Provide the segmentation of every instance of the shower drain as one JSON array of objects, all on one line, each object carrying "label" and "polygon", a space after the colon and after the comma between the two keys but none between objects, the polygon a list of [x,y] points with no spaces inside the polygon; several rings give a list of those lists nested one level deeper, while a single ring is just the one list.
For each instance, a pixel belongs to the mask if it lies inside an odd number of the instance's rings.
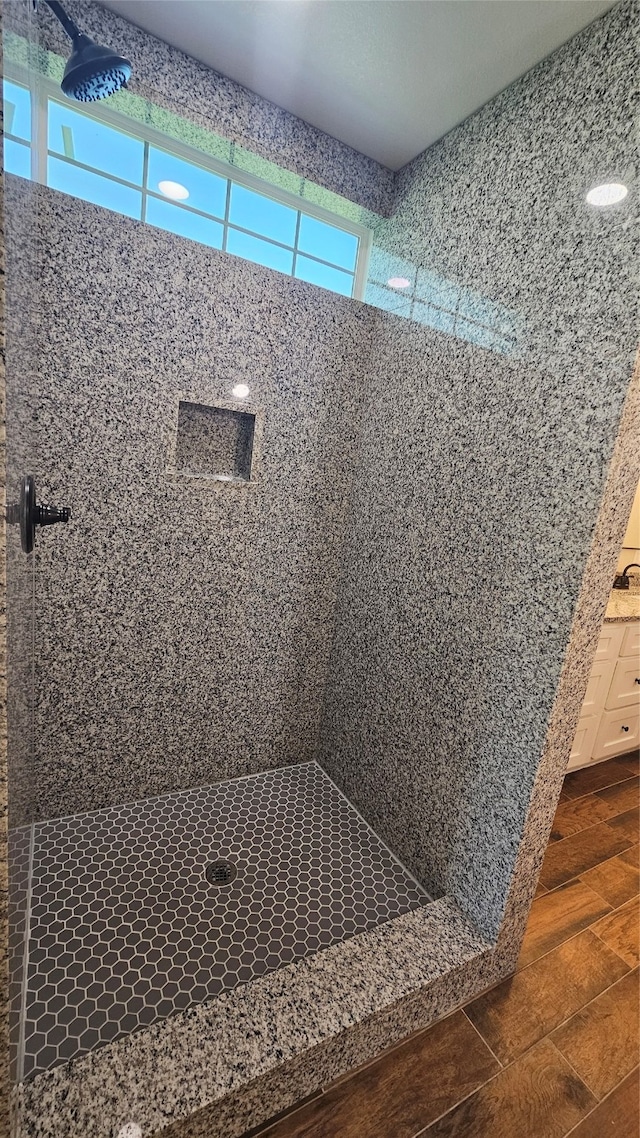
[{"label": "shower drain", "polygon": [[206,869],[205,875],[209,883],[213,885],[224,885],[233,881],[237,874],[237,868],[233,863],[225,860],[221,860],[209,864]]}]

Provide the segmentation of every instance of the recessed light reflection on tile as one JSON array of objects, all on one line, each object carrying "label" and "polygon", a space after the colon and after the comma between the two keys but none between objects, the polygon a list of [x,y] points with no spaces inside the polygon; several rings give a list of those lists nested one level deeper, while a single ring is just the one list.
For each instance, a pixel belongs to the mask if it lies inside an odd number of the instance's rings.
[{"label": "recessed light reflection on tile", "polygon": [[404,277],[391,277],[387,282],[388,286],[392,288],[399,289],[403,289],[409,287],[411,283],[410,280]]},{"label": "recessed light reflection on tile", "polygon": [[158,188],[164,196],[177,201],[183,201],[189,198],[189,190],[183,185],[177,182],[169,180],[163,180],[158,183]]},{"label": "recessed light reflection on tile", "polygon": [[603,207],[615,204],[621,201],[627,196],[628,190],[626,186],[621,183],[614,182],[610,183],[605,183],[594,187],[587,193],[586,198],[587,202],[592,205]]},{"label": "recessed light reflection on tile", "polygon": [[141,1128],[137,1123],[131,1122],[127,1122],[118,1132],[117,1138],[143,1138],[143,1133]]},{"label": "recessed light reflection on tile", "polygon": [[232,393],[234,397],[239,398],[246,398],[249,394],[249,387],[244,384],[238,384],[232,389]]}]

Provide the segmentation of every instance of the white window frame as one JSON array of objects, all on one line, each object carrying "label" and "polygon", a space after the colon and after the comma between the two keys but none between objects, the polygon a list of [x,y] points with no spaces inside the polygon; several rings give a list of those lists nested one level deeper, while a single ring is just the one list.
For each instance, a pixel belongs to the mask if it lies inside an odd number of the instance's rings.
[{"label": "white window frame", "polygon": [[[72,103],[74,112],[113,127],[121,132],[235,183],[243,186],[358,238],[358,245],[352,299],[364,300],[373,233],[367,227],[343,218],[320,206],[222,160],[214,158],[151,127],[114,110],[105,101],[95,104]],[[5,61],[4,77],[29,89],[31,96],[31,144],[31,173],[32,180],[47,185],[48,139],[48,103],[50,99],[63,105],[69,103],[56,83],[48,77],[34,74],[16,64]],[[106,172],[77,163],[82,167],[112,180],[139,190],[146,200],[147,186],[136,186]],[[340,271],[340,267],[309,254],[311,259]],[[281,243],[250,231],[251,235],[281,247]],[[180,209],[182,203],[171,202]]]}]

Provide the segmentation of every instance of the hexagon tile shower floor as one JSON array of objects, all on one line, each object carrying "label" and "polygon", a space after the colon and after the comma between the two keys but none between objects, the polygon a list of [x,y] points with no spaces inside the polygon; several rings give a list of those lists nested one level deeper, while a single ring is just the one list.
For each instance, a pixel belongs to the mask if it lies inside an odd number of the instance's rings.
[{"label": "hexagon tile shower floor", "polygon": [[[16,1077],[26,1078],[284,965],[418,907],[430,900],[316,763],[307,763],[228,781],[208,787],[34,825],[13,833],[13,864],[18,870],[11,891],[16,915],[27,909],[25,900],[30,891],[27,921],[13,923],[16,946],[23,940],[25,953],[14,951],[12,1030]],[[31,860],[31,889],[26,880]]]}]

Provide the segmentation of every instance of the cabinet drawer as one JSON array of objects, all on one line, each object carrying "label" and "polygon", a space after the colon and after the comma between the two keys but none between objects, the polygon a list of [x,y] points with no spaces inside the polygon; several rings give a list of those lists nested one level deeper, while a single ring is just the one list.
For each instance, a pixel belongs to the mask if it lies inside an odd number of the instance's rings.
[{"label": "cabinet drawer", "polygon": [[602,759],[636,749],[640,740],[640,711],[637,707],[611,711],[605,711],[602,715],[593,753],[594,759]]},{"label": "cabinet drawer", "polygon": [[633,623],[624,627],[622,643],[620,648],[619,655],[625,657],[638,657],[640,660],[640,623]]},{"label": "cabinet drawer", "polygon": [[628,706],[640,710],[640,657],[637,661],[630,657],[621,657],[616,664],[612,680],[608,692],[605,705],[606,709],[611,711]]},{"label": "cabinet drawer", "polygon": [[[582,717],[599,714],[603,711],[615,670],[616,664],[614,660],[605,660],[594,663],[589,679],[580,715]],[[615,703],[614,707],[619,706]]]},{"label": "cabinet drawer", "polygon": [[595,663],[606,660],[617,660],[622,643],[625,630],[624,625],[620,624],[606,623],[602,627],[594,659]]},{"label": "cabinet drawer", "polygon": [[600,720],[600,714],[580,717],[576,731],[567,768],[568,771],[588,765],[591,761]]}]

